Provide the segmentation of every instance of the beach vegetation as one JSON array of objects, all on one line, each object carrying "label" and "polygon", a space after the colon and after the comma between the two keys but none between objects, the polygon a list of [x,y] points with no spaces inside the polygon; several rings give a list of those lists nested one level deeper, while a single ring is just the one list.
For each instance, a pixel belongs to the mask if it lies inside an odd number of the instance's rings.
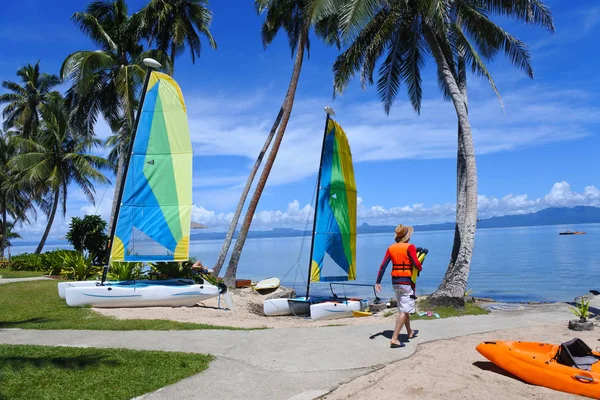
[{"label": "beach vegetation", "polygon": [[200,57],[202,46],[201,35],[205,38],[212,49],[217,49],[217,44],[210,31],[210,27],[212,20],[212,13],[208,7],[208,0],[173,0],[169,1],[159,0],[152,0],[132,17],[132,21],[138,25],[142,36],[148,40],[157,49],[169,57],[170,68],[169,72],[173,77],[176,57],[188,49],[193,63]]},{"label": "beach vegetation", "polygon": [[[292,56],[294,60],[291,79],[277,120],[279,120],[278,130],[249,204],[233,250],[230,259],[224,279],[225,284],[230,287],[235,285],[238,263],[258,204],[275,160],[290,118],[295,98],[305,53],[310,54],[310,31],[314,32],[315,36],[328,45],[335,45],[339,50],[341,45],[339,37],[339,9],[331,6],[335,3],[328,0],[255,0],[254,4],[258,15],[265,15],[261,28],[262,43],[265,48],[271,44],[280,31],[284,31],[287,36]],[[226,254],[236,225],[238,221],[235,217],[231,223],[230,231],[224,244],[218,261],[222,262]],[[256,163],[259,164],[275,130],[274,126]],[[238,205],[240,212],[246,199],[247,191],[243,192]],[[217,265],[215,269],[215,275],[219,273],[221,266]],[[246,187],[250,187],[253,174],[248,181]]]},{"label": "beach vegetation", "polygon": [[19,282],[2,285],[0,292],[0,328],[44,329],[113,330],[117,331],[130,330],[190,330],[213,329],[246,330],[246,328],[240,328],[202,324],[177,322],[164,319],[126,319],[120,320],[112,317],[104,316],[87,307],[70,307],[58,295],[57,280],[40,280],[38,281]]},{"label": "beach vegetation", "polygon": [[583,296],[580,301],[581,302],[576,303],[576,307],[571,307],[569,308],[572,313],[578,318],[579,318],[579,322],[585,323],[590,315],[589,308],[590,300],[589,298],[586,302]]},{"label": "beach vegetation", "polygon": [[71,221],[65,237],[75,250],[95,255],[94,259],[95,263],[101,263],[105,258],[106,249],[108,238],[106,231],[107,223],[98,215],[85,215],[83,218],[73,217]]},{"label": "beach vegetation", "polygon": [[85,153],[98,144],[98,140],[80,135],[69,122],[69,111],[66,100],[59,94],[55,93],[46,103],[41,105],[40,110],[41,119],[40,126],[34,137],[30,138],[19,136],[13,137],[20,150],[8,163],[8,167],[14,169],[18,178],[30,183],[37,183],[35,196],[39,201],[40,207],[48,217],[48,221],[35,253],[40,254],[44,246],[53,224],[56,214],[60,210],[62,217],[66,216],[68,193],[68,188],[75,185],[90,202],[94,205],[95,184],[110,182],[99,170],[107,166],[107,162],[104,158]]},{"label": "beach vegetation", "polygon": [[69,250],[57,249],[57,250],[46,252],[41,254],[29,253],[24,253],[13,256],[7,265],[9,270],[18,271],[35,271],[44,273],[50,275],[59,275],[62,269],[65,255],[67,254],[78,253],[74,250]]},{"label": "beach vegetation", "polygon": [[[444,318],[457,317],[468,315],[485,315],[490,313],[490,311],[471,302],[465,302],[464,307],[444,306],[440,306],[430,300],[430,297],[422,300],[417,301],[416,307],[419,312],[431,312],[431,315],[438,314],[440,319]],[[411,319],[438,319],[434,316],[428,316],[427,314],[419,316],[417,313],[411,315]]]},{"label": "beach vegetation", "polygon": [[140,279],[142,275],[142,263],[126,262],[111,262],[110,267],[108,272],[108,276],[109,280],[123,281]]},{"label": "beach vegetation", "polygon": [[0,170],[0,214],[1,218],[0,225],[0,259],[4,259],[5,255],[5,249],[9,247],[9,259],[10,253],[11,239],[19,239],[20,235],[14,230],[17,223],[20,225],[30,222],[30,216],[35,217],[37,213],[36,212],[31,195],[32,184],[27,182],[21,182],[13,169],[6,167],[11,159],[17,154],[19,150],[12,137],[17,134],[14,130],[0,131],[0,163],[3,167]]},{"label": "beach vegetation", "polygon": [[153,391],[204,371],[214,358],[210,355],[176,352],[146,351],[123,349],[79,348],[75,347],[19,345],[0,345],[0,374],[2,381],[0,388],[0,398],[7,399],[109,399],[131,399]]},{"label": "beach vegetation", "polygon": [[60,274],[70,280],[81,281],[87,280],[96,276],[101,270],[101,268],[93,264],[94,255],[85,255],[79,252],[64,253],[63,260],[63,267]]},{"label": "beach vegetation", "polygon": [[375,67],[381,62],[378,70],[377,89],[385,113],[389,114],[403,83],[415,113],[420,114],[423,94],[422,73],[428,59],[432,60],[437,70],[437,82],[444,99],[452,103],[458,120],[457,193],[455,239],[447,271],[439,287],[432,295],[432,300],[442,304],[463,305],[473,249],[477,217],[477,176],[471,124],[468,113],[467,78],[469,71],[485,79],[499,98],[499,92],[485,63],[503,53],[513,65],[533,78],[530,55],[525,43],[509,33],[492,20],[493,16],[510,17],[554,31],[554,23],[549,9],[542,1],[526,2],[514,0],[498,1],[458,1],[436,0],[391,2],[382,1],[350,2],[342,8],[340,15],[342,39],[350,45],[334,62],[334,87],[336,93],[342,93],[355,75],[360,75],[362,85],[374,84]]}]

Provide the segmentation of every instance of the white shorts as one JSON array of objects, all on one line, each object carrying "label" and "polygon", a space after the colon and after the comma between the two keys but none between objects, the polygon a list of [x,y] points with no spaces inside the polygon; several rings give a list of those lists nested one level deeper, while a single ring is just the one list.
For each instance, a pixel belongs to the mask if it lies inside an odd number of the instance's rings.
[{"label": "white shorts", "polygon": [[398,311],[406,313],[415,313],[415,300],[409,296],[414,295],[414,292],[410,285],[399,284],[397,285],[392,285],[395,291],[397,302]]}]

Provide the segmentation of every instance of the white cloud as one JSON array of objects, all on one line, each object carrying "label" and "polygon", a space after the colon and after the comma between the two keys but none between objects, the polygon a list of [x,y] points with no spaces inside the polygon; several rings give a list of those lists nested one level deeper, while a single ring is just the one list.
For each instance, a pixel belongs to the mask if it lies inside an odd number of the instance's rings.
[{"label": "white cloud", "polygon": [[[534,212],[551,207],[570,207],[583,205],[600,207],[600,190],[593,186],[587,186],[581,193],[573,191],[567,182],[562,181],[554,184],[549,193],[542,197],[535,199],[530,199],[527,194],[509,194],[501,198],[492,196],[480,195],[478,199],[478,217],[483,218],[511,214],[521,214]],[[428,207],[422,204],[405,205],[388,208],[377,205],[365,207],[363,198],[358,198],[358,224],[366,222],[370,224],[394,224],[400,221],[411,224],[423,224],[447,222],[453,221],[455,217],[455,205],[450,203],[433,205]],[[269,229],[275,227],[291,227],[303,229],[307,223],[312,221],[314,210],[310,204],[300,207],[299,201],[295,200],[287,205],[286,211],[276,210],[265,210],[257,212],[253,219],[252,229]],[[198,216],[198,222],[207,224],[214,228],[228,226],[231,221],[232,214],[218,214],[200,207],[194,212],[194,216]]]},{"label": "white cloud", "polygon": [[[471,104],[469,111],[477,154],[480,155],[538,146],[548,143],[580,139],[591,134],[589,124],[600,123],[600,108],[588,105],[593,103],[586,92],[571,90],[548,90],[541,86],[503,94],[504,112],[500,107],[497,99],[491,95]],[[424,101],[421,116],[416,115],[405,101],[399,101],[389,116],[385,116],[378,101],[359,103],[340,98],[335,101],[336,118],[348,135],[355,163],[380,160],[451,158],[456,157],[456,116],[451,104],[436,97]],[[210,155],[239,156],[248,160],[248,169],[254,161],[270,129],[279,105],[273,100],[259,94],[253,97],[218,96],[209,100],[196,96],[189,101],[190,127],[196,156]],[[331,102],[326,99],[297,99],[267,185],[290,183],[317,174],[325,115],[322,106]],[[199,182],[216,179],[221,186],[242,184],[244,174],[232,170],[223,172],[223,177],[195,177]]]},{"label": "white cloud", "polygon": [[[478,199],[479,218],[485,218],[502,215],[531,213],[550,207],[570,207],[583,205],[600,207],[600,190],[593,186],[586,186],[582,192],[573,191],[569,183],[562,181],[554,184],[549,193],[539,198],[530,199],[527,194],[509,194],[501,198],[492,196],[480,195]],[[395,224],[399,222],[410,224],[427,224],[453,221],[455,217],[455,205],[450,203],[427,206],[420,204],[406,205],[387,208],[378,205],[366,206],[362,197],[358,201],[358,224],[365,222],[374,225],[382,225]],[[314,208],[309,204],[302,206],[295,200],[288,204],[286,210],[262,210],[255,213],[251,229],[257,230],[287,227],[299,229],[309,229],[313,218]],[[57,214],[49,239],[57,239],[64,236],[72,216],[82,216],[88,214],[99,214],[107,221],[112,203],[112,196],[107,196],[98,209],[91,205],[83,205],[76,212],[68,213],[65,219]],[[226,231],[233,219],[233,212],[219,213],[208,209],[203,206],[194,206],[192,213],[192,220],[206,225],[213,230]],[[38,241],[46,226],[46,217],[40,213],[38,220],[17,229],[26,241]],[[243,213],[237,228],[238,230],[243,220]]]}]

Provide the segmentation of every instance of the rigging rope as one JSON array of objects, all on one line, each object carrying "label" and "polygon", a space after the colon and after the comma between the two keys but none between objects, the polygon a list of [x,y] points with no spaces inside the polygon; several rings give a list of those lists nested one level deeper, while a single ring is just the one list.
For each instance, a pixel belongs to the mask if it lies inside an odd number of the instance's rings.
[{"label": "rigging rope", "polygon": [[[305,225],[301,243],[297,260],[295,262],[281,279],[282,283],[289,273],[296,267],[296,273],[294,277],[293,286],[296,286],[296,282],[298,278],[298,273],[302,272],[300,266],[300,261],[302,254],[307,235],[307,231],[310,223],[311,218],[311,214],[310,212],[307,218]],[[310,198],[315,199],[316,193],[319,183],[318,181]],[[301,275],[304,285],[307,283],[303,273]],[[310,234],[312,238],[313,233],[311,230]],[[315,206],[316,209],[316,203]]]}]

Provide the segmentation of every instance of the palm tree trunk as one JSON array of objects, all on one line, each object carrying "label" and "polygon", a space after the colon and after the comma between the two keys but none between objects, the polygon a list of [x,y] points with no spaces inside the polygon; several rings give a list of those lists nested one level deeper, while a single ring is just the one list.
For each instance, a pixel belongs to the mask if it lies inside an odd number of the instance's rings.
[{"label": "palm tree trunk", "polygon": [[458,127],[457,190],[457,224],[455,230],[455,240],[451,260],[442,282],[431,298],[434,303],[439,304],[464,305],[464,295],[470,270],[470,265],[474,244],[477,215],[477,181],[475,155],[466,99],[460,88],[455,74],[444,57],[438,42],[432,34],[427,37],[438,67],[441,71],[451,96],[458,119]]},{"label": "palm tree trunk", "polygon": [[116,221],[116,215],[117,209],[119,205],[119,191],[122,184],[124,168],[124,164],[126,156],[125,154],[127,147],[124,139],[122,137],[119,144],[119,155],[118,159],[116,175],[115,180],[115,188],[113,197],[113,201],[111,209],[111,213],[108,226],[108,233],[112,232],[112,228]]},{"label": "palm tree trunk", "polygon": [[7,216],[6,201],[3,201],[2,206],[2,236],[0,240],[0,247],[1,251],[0,258],[4,258],[5,249],[8,238],[7,220]]},{"label": "palm tree trunk", "polygon": [[234,286],[237,272],[237,269],[243,246],[261,195],[264,188],[285,132],[291,113],[301,70],[302,66],[305,46],[308,34],[308,25],[301,30],[291,80],[283,104],[283,114],[276,137],[268,157],[247,211],[234,248],[230,260],[224,279],[224,283],[229,286]]},{"label": "palm tree trunk", "polygon": [[267,137],[247,180],[246,184],[242,193],[236,210],[232,220],[220,253],[213,269],[213,275],[217,277],[224,263],[232,241],[234,233],[246,200],[256,173],[257,173],[263,158],[276,132],[281,120],[283,113],[283,106],[280,110],[268,136]]},{"label": "palm tree trunk", "polygon": [[58,206],[59,202],[60,189],[56,189],[54,196],[53,206],[50,214],[47,226],[40,242],[34,254],[40,254],[43,249],[45,242],[46,241],[53,223]]}]

